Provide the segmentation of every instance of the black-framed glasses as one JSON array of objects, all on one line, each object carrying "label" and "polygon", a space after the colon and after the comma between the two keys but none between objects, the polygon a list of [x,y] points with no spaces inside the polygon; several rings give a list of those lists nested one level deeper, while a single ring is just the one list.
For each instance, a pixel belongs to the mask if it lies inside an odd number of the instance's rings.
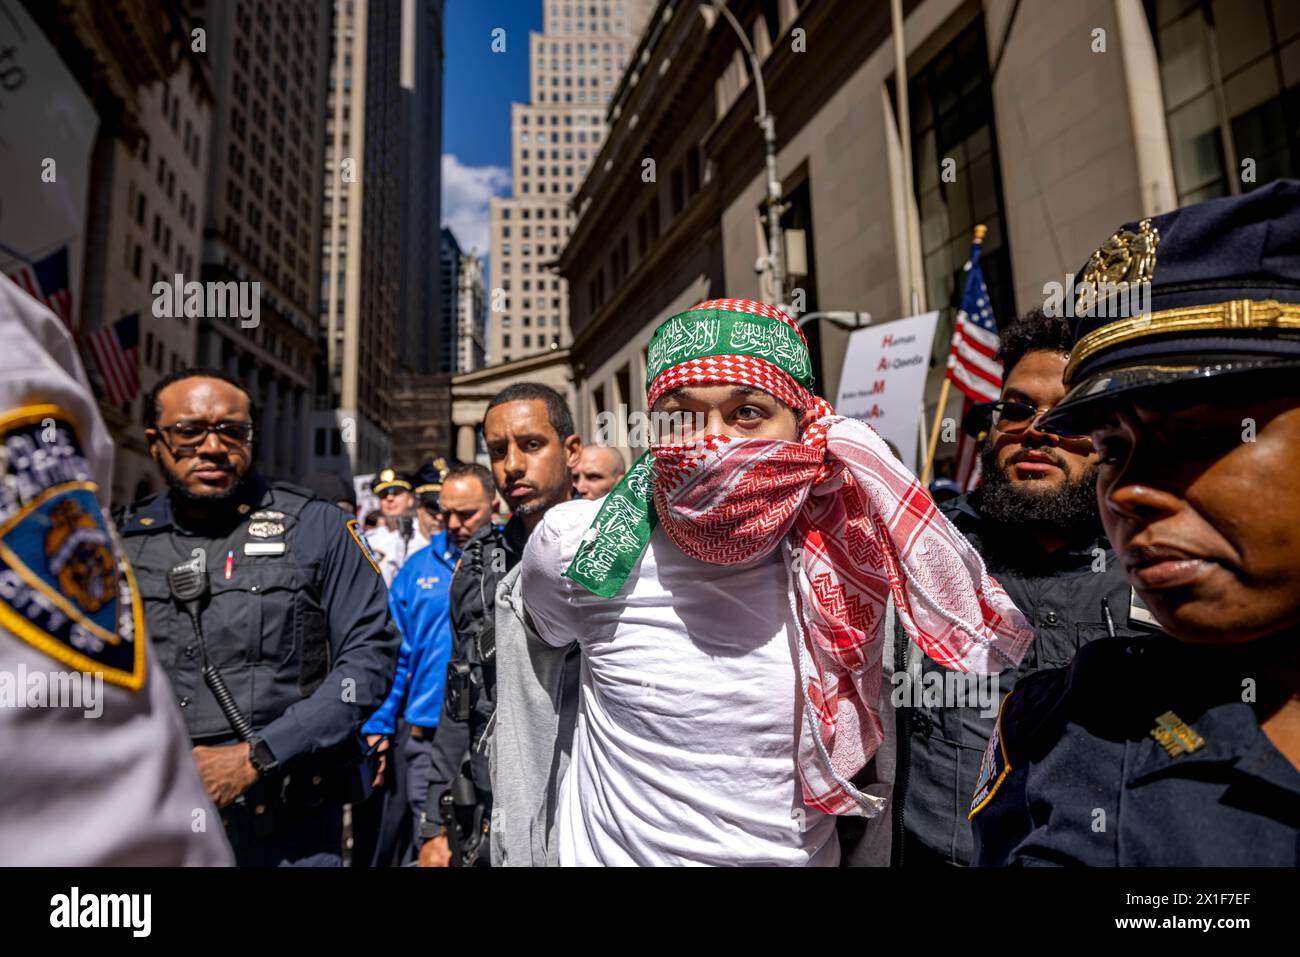
[{"label": "black-framed glasses", "polygon": [[167,425],[159,426],[158,430],[164,437],[164,442],[174,454],[178,450],[196,450],[205,442],[209,434],[215,434],[222,445],[228,448],[246,446],[251,443],[253,435],[253,426],[251,422],[226,420],[218,423],[208,423],[192,421],[182,421]]}]

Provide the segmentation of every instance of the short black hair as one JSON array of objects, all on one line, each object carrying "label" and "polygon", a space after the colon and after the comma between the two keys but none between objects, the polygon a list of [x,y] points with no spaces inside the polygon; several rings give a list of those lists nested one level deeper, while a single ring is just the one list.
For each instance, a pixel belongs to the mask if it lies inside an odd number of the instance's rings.
[{"label": "short black hair", "polygon": [[258,411],[255,400],[245,385],[233,377],[219,370],[201,367],[175,371],[164,376],[155,384],[146,397],[144,412],[144,428],[156,430],[161,412],[159,398],[161,391],[178,382],[194,378],[208,378],[220,380],[237,388],[248,397],[250,418],[254,426],[254,436],[258,430]]},{"label": "short black hair", "polygon": [[442,481],[445,487],[446,482],[458,477],[471,476],[478,480],[490,502],[494,500],[496,492],[495,483],[491,471],[483,465],[476,463],[458,463],[450,466]]},{"label": "short black hair", "polygon": [[1068,354],[1073,342],[1068,322],[1065,317],[1046,315],[1042,309],[1036,308],[1013,319],[999,333],[999,348],[996,357],[1002,362],[1004,379],[1013,369],[1029,352],[1044,351],[1060,354]]},{"label": "short black hair", "polygon": [[496,394],[489,402],[485,410],[483,424],[493,408],[507,403],[521,401],[541,401],[545,403],[550,424],[562,442],[570,436],[576,434],[572,412],[563,396],[553,389],[540,383],[522,382],[508,386]]}]

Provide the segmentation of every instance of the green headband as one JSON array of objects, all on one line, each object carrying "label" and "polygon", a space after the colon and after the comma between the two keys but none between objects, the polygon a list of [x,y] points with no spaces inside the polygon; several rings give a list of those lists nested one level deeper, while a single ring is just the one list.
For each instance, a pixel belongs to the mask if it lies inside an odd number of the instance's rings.
[{"label": "green headband", "polygon": [[766,360],[784,371],[808,391],[815,391],[809,352],[798,332],[785,322],[762,315],[716,309],[698,309],[677,314],[662,323],[652,336],[647,353],[647,393],[661,373],[675,365],[695,359],[731,355],[745,355]]}]

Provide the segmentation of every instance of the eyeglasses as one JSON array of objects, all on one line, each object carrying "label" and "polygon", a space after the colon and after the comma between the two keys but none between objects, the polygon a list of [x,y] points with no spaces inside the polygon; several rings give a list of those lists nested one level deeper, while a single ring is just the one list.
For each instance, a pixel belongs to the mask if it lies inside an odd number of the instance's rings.
[{"label": "eyeglasses", "polygon": [[253,434],[253,426],[251,422],[233,421],[224,421],[213,424],[189,421],[182,421],[173,424],[159,427],[159,432],[165,436],[164,442],[173,453],[179,450],[195,450],[205,442],[209,433],[216,435],[220,443],[228,448],[250,445]]}]

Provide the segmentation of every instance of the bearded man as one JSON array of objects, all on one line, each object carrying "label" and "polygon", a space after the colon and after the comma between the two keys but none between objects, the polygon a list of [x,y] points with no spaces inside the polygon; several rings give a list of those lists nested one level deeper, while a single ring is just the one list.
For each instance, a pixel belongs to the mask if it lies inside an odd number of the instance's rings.
[{"label": "bearded man", "polygon": [[970,865],[974,856],[968,801],[977,786],[981,757],[994,728],[997,709],[1018,679],[1041,669],[1068,665],[1081,645],[1112,634],[1128,634],[1131,588],[1102,530],[1096,499],[1098,456],[1088,436],[1057,436],[1038,429],[1042,416],[1062,399],[1071,333],[1066,319],[1034,311],[1012,321],[999,333],[999,356],[1005,372],[999,401],[978,404],[963,425],[981,441],[983,486],[943,506],[943,512],[980,553],[989,569],[1035,628],[1035,640],[1019,667],[985,679],[979,688],[952,681],[947,670],[898,634],[894,661],[899,662],[891,700],[898,707],[899,759],[895,778],[892,859],[898,865]]},{"label": "bearded man", "polygon": [[578,642],[583,666],[577,726],[554,812],[558,863],[565,865],[746,864],[837,864],[836,815],[877,816],[888,802],[853,781],[884,740],[878,714],[885,607],[890,596],[907,631],[932,658],[960,670],[1001,671],[1018,663],[1031,638],[1027,623],[966,542],[870,427],[838,416],[814,393],[808,347],[796,323],[775,308],[744,300],[712,300],[671,318],[657,329],[648,349],[648,407],[676,422],[602,502],[574,501],[550,510],[526,546],[522,566],[523,601],[541,641],[557,649]]}]

